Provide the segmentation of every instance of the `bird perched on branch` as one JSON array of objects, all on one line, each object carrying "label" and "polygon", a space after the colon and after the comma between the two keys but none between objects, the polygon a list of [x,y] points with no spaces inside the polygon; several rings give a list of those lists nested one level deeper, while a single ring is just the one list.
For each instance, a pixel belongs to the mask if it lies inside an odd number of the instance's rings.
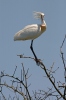
[{"label": "bird perched on branch", "polygon": [[47,25],[46,27],[46,23],[44,19],[43,19],[45,15],[43,14],[45,13],[38,12],[34,12],[34,17],[37,19],[41,19],[41,24],[36,24],[28,25],[21,30],[16,33],[14,37],[14,41],[17,41],[24,40],[22,41],[27,40],[31,40],[31,44],[30,48],[34,56],[37,63],[38,63],[38,59],[33,49],[33,40],[37,38],[44,32],[45,32]]}]

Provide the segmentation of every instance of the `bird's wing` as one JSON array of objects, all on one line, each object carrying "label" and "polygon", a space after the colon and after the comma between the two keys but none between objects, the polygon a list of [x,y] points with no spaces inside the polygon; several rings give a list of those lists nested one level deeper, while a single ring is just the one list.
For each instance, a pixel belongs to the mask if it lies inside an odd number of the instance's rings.
[{"label": "bird's wing", "polygon": [[34,24],[33,25],[29,25],[27,26],[23,29],[16,33],[14,37],[14,40],[25,40],[34,39],[38,37],[38,35],[39,37],[41,33],[41,29],[40,25]]}]

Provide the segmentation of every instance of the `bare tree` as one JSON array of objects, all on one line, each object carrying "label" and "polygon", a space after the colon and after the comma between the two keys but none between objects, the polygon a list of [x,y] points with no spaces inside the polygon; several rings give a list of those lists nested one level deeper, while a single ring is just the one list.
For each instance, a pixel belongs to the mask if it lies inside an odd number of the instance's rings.
[{"label": "bare tree", "polygon": [[[44,64],[39,58],[38,63],[38,64],[43,71],[45,72],[46,76],[46,78],[48,78],[52,85],[52,87],[49,87],[47,91],[43,90],[35,91],[33,91],[33,95],[31,96],[29,89],[29,86],[32,84],[28,84],[28,80],[31,75],[28,75],[29,68],[28,70],[27,68],[27,72],[25,69],[23,63],[22,64],[21,73],[20,71],[21,75],[21,80],[18,75],[18,77],[15,76],[15,74],[17,70],[17,66],[16,66],[14,71],[12,75],[7,74],[3,71],[1,71],[0,78],[0,100],[3,99],[3,100],[7,100],[7,99],[4,93],[3,92],[4,87],[5,87],[10,90],[13,90],[14,96],[12,97],[9,93],[8,98],[8,100],[19,100],[19,96],[17,94],[21,95],[22,96],[22,100],[46,100],[46,99],[50,100],[50,99],[52,96],[55,97],[55,100],[59,100],[62,99],[66,100],[66,64],[65,66],[66,59],[64,58],[64,54],[62,50],[64,44],[66,39],[66,34],[63,40],[62,44],[60,48],[60,52],[64,68],[65,72],[64,73],[65,77],[64,75],[65,79],[65,83],[61,83],[60,80],[57,82],[58,84],[56,87],[56,80],[53,74],[54,73],[58,70],[58,68],[54,70],[53,71],[54,66],[54,62],[52,65],[49,70],[48,68],[47,70],[47,68]],[[36,59],[31,57],[27,57],[23,55],[16,55],[19,56],[21,58],[30,59],[31,61],[31,59],[35,61],[36,63]],[[6,78],[4,80],[4,76],[5,77],[7,77],[10,82],[10,85],[6,80]],[[64,93],[62,93],[62,88],[64,91]]]}]

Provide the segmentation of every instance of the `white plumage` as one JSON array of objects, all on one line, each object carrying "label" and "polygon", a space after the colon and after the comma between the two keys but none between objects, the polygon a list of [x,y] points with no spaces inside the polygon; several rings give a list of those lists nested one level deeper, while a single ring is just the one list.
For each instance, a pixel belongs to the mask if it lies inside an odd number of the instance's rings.
[{"label": "white plumage", "polygon": [[29,39],[33,40],[41,35],[46,29],[46,24],[44,20],[43,21],[44,14],[40,12],[34,12],[35,19],[36,18],[41,19],[42,24],[41,25],[35,24],[29,25],[24,28],[16,33],[14,37],[14,41],[21,40],[31,40]]},{"label": "white plumage", "polygon": [[14,40],[27,40],[31,39],[32,40],[36,38],[41,35],[41,29],[40,25],[34,24],[33,25],[29,25],[27,26],[23,29],[16,33],[14,37]]},{"label": "white plumage", "polygon": [[33,49],[33,40],[41,35],[46,29],[46,24],[44,20],[43,19],[44,17],[44,13],[38,12],[34,12],[34,17],[38,19],[41,19],[41,24],[40,25],[36,24],[29,25],[24,28],[15,34],[14,38],[14,42],[15,41],[19,40],[17,41],[22,40],[30,40],[31,38],[31,44],[30,48],[35,58],[36,63],[38,64],[39,60],[36,55]]}]

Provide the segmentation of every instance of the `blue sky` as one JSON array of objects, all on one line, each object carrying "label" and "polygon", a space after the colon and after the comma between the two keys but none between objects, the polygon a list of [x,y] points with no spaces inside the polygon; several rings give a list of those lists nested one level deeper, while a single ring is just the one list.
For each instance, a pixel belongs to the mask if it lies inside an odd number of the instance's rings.
[{"label": "blue sky", "polygon": [[[15,76],[20,76],[21,63],[23,63],[25,67],[26,71],[29,67],[29,75],[32,74],[32,75],[29,80],[29,83],[31,83],[30,89],[29,87],[30,92],[33,90],[43,89],[46,90],[46,88],[51,86],[50,82],[46,78],[42,77],[45,76],[45,72],[39,67],[37,66],[35,62],[29,59],[21,59],[16,55],[19,54],[23,54],[26,56],[34,57],[30,49],[30,45],[31,41],[30,40],[26,41],[20,41],[14,42],[13,38],[14,38],[15,33],[17,32],[26,26],[26,25],[31,24],[39,24],[41,23],[40,20],[37,20],[33,18],[33,11],[39,11],[44,13],[45,15],[45,20],[47,25],[47,29],[45,33],[40,36],[40,37],[35,40],[33,46],[36,54],[38,58],[42,59],[45,66],[49,69],[51,65],[55,62],[54,68],[55,70],[58,66],[59,68],[59,69],[54,75],[56,78],[56,82],[60,80],[62,82],[64,82],[64,71],[62,61],[60,55],[60,47],[66,33],[66,0],[46,0],[0,0],[0,71],[6,70],[5,71],[5,72],[12,75],[13,72],[15,68],[15,65],[19,66],[18,67],[17,75]],[[66,41],[63,47],[63,51],[65,56],[66,56],[66,46],[65,48],[66,43]]]}]

